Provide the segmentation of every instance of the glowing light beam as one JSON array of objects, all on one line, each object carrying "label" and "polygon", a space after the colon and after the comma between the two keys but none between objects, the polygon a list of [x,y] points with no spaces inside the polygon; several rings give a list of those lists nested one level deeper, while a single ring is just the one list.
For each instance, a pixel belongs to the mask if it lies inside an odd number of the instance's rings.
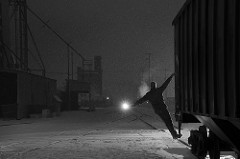
[{"label": "glowing light beam", "polygon": [[123,102],[121,105],[122,110],[129,110],[130,108],[130,104],[127,102]]}]

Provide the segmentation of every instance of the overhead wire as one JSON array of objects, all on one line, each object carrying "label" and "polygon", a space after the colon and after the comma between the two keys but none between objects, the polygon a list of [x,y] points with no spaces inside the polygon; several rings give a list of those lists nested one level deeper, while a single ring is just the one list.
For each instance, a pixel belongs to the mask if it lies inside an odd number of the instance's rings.
[{"label": "overhead wire", "polygon": [[83,60],[81,61],[85,61],[85,59],[76,49],[71,46],[69,42],[68,42],[58,33],[53,29],[39,16],[32,10],[27,6],[28,11],[33,15],[39,20],[50,30],[62,41],[70,48],[72,48],[70,49],[74,51],[73,52],[79,56],[81,56],[79,57]]},{"label": "overhead wire", "polygon": [[38,59],[37,58],[29,48],[28,51],[30,54],[40,67],[42,67],[42,66]]},{"label": "overhead wire", "polygon": [[[28,24],[26,23],[28,31],[29,31],[31,39],[32,39],[34,46],[36,50],[38,56],[41,63],[41,64],[43,71],[43,75],[45,76],[46,69],[43,61],[38,47],[32,32]],[[22,12],[21,10],[21,14],[24,14]]]}]

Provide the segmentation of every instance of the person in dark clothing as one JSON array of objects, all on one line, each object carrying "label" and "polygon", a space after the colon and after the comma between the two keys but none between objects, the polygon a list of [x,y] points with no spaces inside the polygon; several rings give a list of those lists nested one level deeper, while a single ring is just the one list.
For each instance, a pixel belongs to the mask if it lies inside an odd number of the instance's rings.
[{"label": "person in dark clothing", "polygon": [[164,91],[170,82],[174,74],[172,74],[162,85],[161,87],[157,88],[156,89],[156,84],[155,82],[151,82],[151,90],[148,92],[141,98],[135,102],[133,106],[136,106],[145,102],[145,101],[149,101],[151,103],[156,114],[160,116],[160,117],[165,123],[173,138],[176,139],[181,137],[181,134],[177,134],[176,130],[174,129],[172,120],[169,113],[166,104],[165,106],[164,100],[162,95]]}]

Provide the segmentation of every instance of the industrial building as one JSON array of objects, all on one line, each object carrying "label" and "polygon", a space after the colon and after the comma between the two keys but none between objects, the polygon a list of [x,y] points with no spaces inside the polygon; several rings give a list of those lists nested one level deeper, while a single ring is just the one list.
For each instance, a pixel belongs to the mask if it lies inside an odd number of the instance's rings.
[{"label": "industrial building", "polygon": [[[52,112],[56,110],[56,103],[55,99],[57,90],[56,87],[56,80],[51,79],[46,77],[46,70],[42,60],[32,33],[28,24],[28,11],[35,16],[61,40],[65,43],[67,47],[81,57],[82,61],[82,66],[77,69],[77,79],[75,80],[69,78],[69,70],[68,73],[68,78],[66,81],[66,91],[64,92],[62,110],[77,110],[81,107],[88,106],[106,105],[105,99],[102,96],[102,69],[101,56],[95,56],[93,60],[87,60],[80,54],[67,42],[47,24],[28,7],[25,0],[12,0],[8,1],[4,0],[0,0],[0,80],[0,98],[5,100],[0,100],[0,118],[14,118],[19,119],[30,116],[32,114],[40,114],[46,110]],[[29,40],[32,40],[40,61],[41,67],[39,70],[42,72],[42,76],[33,74],[29,66]],[[69,57],[68,59],[68,68],[69,66]]]},{"label": "industrial building", "polygon": [[78,79],[76,79],[80,82],[86,82],[90,83],[91,93],[91,98],[94,100],[100,99],[102,96],[102,69],[101,56],[95,56],[94,59],[94,63],[91,62],[93,61],[87,61],[87,63],[85,63],[83,68],[79,67],[78,68]]},{"label": "industrial building", "polygon": [[93,60],[85,60],[83,63],[83,67],[78,67],[77,72],[77,80],[69,80],[69,85],[66,90],[70,92],[65,94],[70,99],[67,107],[72,110],[76,110],[82,107],[101,106],[106,105],[107,104],[105,98],[103,98],[102,91],[102,64],[101,60],[102,60],[101,56],[95,56]]},{"label": "industrial building", "polygon": [[0,70],[0,99],[1,97],[0,106],[1,110],[0,114],[0,118],[5,118],[3,119],[12,118],[20,119],[25,117],[29,117],[30,114],[41,114],[43,109],[47,109],[53,111],[55,110],[55,104],[54,95],[56,92],[56,80],[51,79],[41,76],[28,73],[23,71],[15,70]]},{"label": "industrial building", "polygon": [[31,73],[31,70],[28,65],[28,34],[29,30],[27,20],[27,9],[26,0],[0,0],[0,100],[0,118],[8,119],[10,118],[19,119],[27,117],[31,114],[41,114],[44,109],[53,110],[54,112],[55,105],[54,96],[56,92],[56,80],[51,79],[44,76],[35,75]]}]

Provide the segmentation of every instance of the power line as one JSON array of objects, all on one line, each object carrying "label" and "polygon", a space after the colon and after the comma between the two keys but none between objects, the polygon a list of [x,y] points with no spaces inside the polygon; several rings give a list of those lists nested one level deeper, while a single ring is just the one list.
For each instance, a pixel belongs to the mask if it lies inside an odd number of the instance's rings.
[{"label": "power line", "polygon": [[31,14],[32,14],[38,19],[50,30],[61,40],[70,48],[79,56],[80,56],[80,57],[82,60],[83,61],[86,59],[74,48],[70,45],[70,43],[63,39],[62,36],[61,37],[59,33],[58,33],[53,29],[45,22],[42,20],[40,16],[39,16],[27,6],[27,8]]},{"label": "power line", "polygon": [[43,70],[43,75],[45,78],[45,73],[46,71],[45,66],[43,61],[39,50],[36,42],[31,30],[28,24],[26,24],[27,26],[27,28],[29,32],[33,42],[35,48],[41,63]]},{"label": "power line", "polygon": [[28,47],[28,51],[32,57],[41,68],[42,68],[41,62],[40,64],[38,59]]}]

